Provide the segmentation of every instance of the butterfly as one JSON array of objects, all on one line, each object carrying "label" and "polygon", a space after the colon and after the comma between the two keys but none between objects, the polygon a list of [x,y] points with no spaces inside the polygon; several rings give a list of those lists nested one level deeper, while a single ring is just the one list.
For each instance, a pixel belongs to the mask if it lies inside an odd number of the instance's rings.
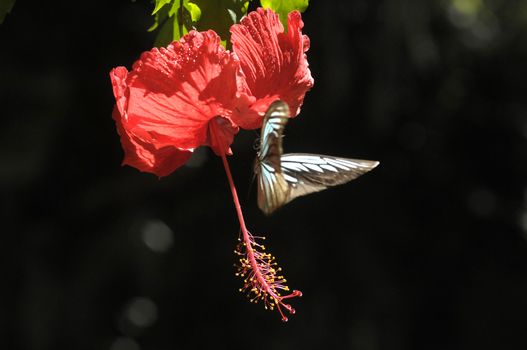
[{"label": "butterfly", "polygon": [[283,131],[290,117],[289,106],[285,102],[278,100],[270,105],[265,114],[260,136],[259,148],[255,162],[254,171],[257,178],[257,200],[259,208],[267,215],[294,199],[298,197],[323,190],[330,187],[346,183],[362,175],[376,167],[380,163],[377,161],[352,159],[322,155],[301,153],[283,154],[282,141]]}]

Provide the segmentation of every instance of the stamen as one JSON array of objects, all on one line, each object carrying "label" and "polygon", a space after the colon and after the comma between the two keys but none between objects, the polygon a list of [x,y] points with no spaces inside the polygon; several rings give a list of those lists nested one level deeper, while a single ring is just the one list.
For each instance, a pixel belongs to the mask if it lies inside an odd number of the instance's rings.
[{"label": "stamen", "polygon": [[[241,243],[237,244],[236,254],[246,257],[241,259],[237,269],[236,276],[251,276],[248,278],[244,279],[244,284],[241,290],[246,293],[251,302],[255,302],[262,301],[266,309],[274,309],[275,304],[280,313],[284,322],[288,320],[284,314],[282,308],[294,315],[295,309],[290,305],[284,302],[285,299],[296,297],[300,297],[302,293],[296,290],[286,295],[281,295],[279,291],[287,291],[290,289],[285,285],[286,279],[282,276],[275,274],[282,269],[273,267],[277,265],[274,256],[268,253],[264,253],[255,249],[261,246],[257,243],[255,237],[248,232],[249,244]],[[251,263],[251,254],[254,259],[254,264]]]}]

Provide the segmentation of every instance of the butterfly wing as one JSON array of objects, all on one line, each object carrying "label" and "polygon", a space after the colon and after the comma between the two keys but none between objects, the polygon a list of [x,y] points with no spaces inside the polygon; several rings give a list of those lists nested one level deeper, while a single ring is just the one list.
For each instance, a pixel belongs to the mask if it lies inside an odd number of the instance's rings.
[{"label": "butterfly wing", "polygon": [[287,203],[291,189],[284,177],[280,172],[275,171],[275,169],[270,167],[265,163],[261,163],[260,173],[258,175],[258,193],[257,198],[259,207],[267,216],[284,204]]},{"label": "butterfly wing", "polygon": [[377,166],[379,162],[375,161],[343,158],[330,156],[298,153],[286,154],[281,156],[281,166],[282,174],[290,189],[286,200],[284,204],[298,197],[323,190],[330,187],[346,183],[368,172]]},{"label": "butterfly wing", "polygon": [[255,166],[255,170],[258,180],[258,206],[267,216],[283,205],[298,197],[323,190],[330,187],[346,183],[360,176],[376,167],[380,163],[376,161],[352,159],[320,155],[297,153],[283,154],[282,141],[284,128],[290,116],[288,105],[281,101],[274,101],[265,113],[260,139],[259,151]]},{"label": "butterfly wing", "polygon": [[255,172],[257,176],[258,188],[258,206],[265,214],[269,214],[287,202],[289,196],[290,188],[281,171],[281,157],[283,152],[282,143],[283,131],[290,115],[288,105],[281,101],[275,101],[269,107],[264,117],[260,138],[259,150],[255,168]]},{"label": "butterfly wing", "polygon": [[268,109],[264,117],[260,138],[258,157],[259,162],[268,164],[276,170],[280,170],[280,158],[283,152],[282,143],[283,131],[289,118],[289,108],[286,103],[278,100],[272,103]]}]

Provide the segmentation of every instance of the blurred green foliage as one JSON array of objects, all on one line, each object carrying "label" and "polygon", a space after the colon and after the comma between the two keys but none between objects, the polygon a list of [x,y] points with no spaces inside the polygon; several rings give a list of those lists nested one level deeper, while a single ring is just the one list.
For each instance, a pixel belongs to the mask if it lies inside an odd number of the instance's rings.
[{"label": "blurred green foliage", "polygon": [[194,27],[195,23],[200,19],[201,15],[200,7],[188,0],[157,0],[152,14],[154,15],[154,24],[147,30],[152,31],[160,27],[158,34],[155,41],[154,46],[165,46],[174,40],[178,40],[190,30]]},{"label": "blurred green foliage", "polygon": [[275,12],[279,14],[282,23],[287,31],[287,15],[292,11],[297,10],[303,13],[307,8],[310,0],[261,0],[261,4],[263,8],[272,8]]},{"label": "blurred green foliage", "polygon": [[[165,46],[171,42],[178,40],[190,30],[195,29],[202,31],[211,29],[217,32],[222,39],[222,44],[227,47],[230,34],[229,30],[232,25],[240,22],[241,19],[247,12],[250,0],[156,0],[152,14],[155,16],[153,25],[148,30],[150,31],[159,30],[154,43],[155,46]],[[260,0],[261,7],[273,9],[280,17],[282,23],[287,31],[287,17],[288,13],[294,10],[304,12],[308,5],[309,0],[293,0],[289,1],[281,0]]]},{"label": "blurred green foliage", "polygon": [[0,24],[3,23],[4,20],[6,15],[11,12],[15,2],[15,0],[3,0],[1,1],[0,2]]},{"label": "blurred green foliage", "polygon": [[219,0],[215,1],[205,0],[193,0],[202,10],[202,18],[197,24],[197,29],[201,31],[212,29],[217,32],[222,39],[222,43],[225,47],[230,37],[229,29],[232,25],[239,22],[246,13],[249,5],[249,0]]},{"label": "blurred green foliage", "polygon": [[237,23],[247,11],[249,0],[220,0],[216,1],[204,0],[156,0],[155,8],[152,14],[155,16],[154,23],[149,29],[149,32],[160,28],[154,46],[165,46],[171,42],[178,40],[190,30],[195,29],[202,31],[210,29],[215,30],[222,39],[222,42],[225,46],[229,35],[229,29],[232,24]]}]

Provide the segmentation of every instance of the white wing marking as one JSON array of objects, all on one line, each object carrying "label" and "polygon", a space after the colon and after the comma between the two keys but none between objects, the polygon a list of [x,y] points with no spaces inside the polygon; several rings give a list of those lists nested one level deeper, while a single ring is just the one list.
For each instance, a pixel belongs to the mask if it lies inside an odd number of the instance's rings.
[{"label": "white wing marking", "polygon": [[285,180],[288,182],[292,183],[296,183],[298,182],[298,178],[297,180],[296,178],[289,175],[285,173],[283,175]]},{"label": "white wing marking", "polygon": [[284,168],[295,171],[309,171],[309,169],[305,167],[302,163],[298,163],[290,162],[289,161],[285,162],[282,161],[281,163],[281,167]]},{"label": "white wing marking", "polygon": [[274,173],[274,171],[275,171],[273,167],[263,162],[261,164],[265,169],[266,171],[270,173]]},{"label": "white wing marking", "polygon": [[304,163],[303,165],[310,169],[318,172],[323,173],[324,171],[321,167],[315,164],[308,163]]},{"label": "white wing marking", "polygon": [[337,171],[339,170],[334,167],[328,164],[321,164],[320,166],[321,168],[335,172],[339,172]]},{"label": "white wing marking", "polygon": [[281,157],[282,162],[283,161],[288,162],[288,161],[298,163],[322,164],[326,164],[326,161],[319,156],[314,155],[314,156],[307,155],[285,154]]}]

